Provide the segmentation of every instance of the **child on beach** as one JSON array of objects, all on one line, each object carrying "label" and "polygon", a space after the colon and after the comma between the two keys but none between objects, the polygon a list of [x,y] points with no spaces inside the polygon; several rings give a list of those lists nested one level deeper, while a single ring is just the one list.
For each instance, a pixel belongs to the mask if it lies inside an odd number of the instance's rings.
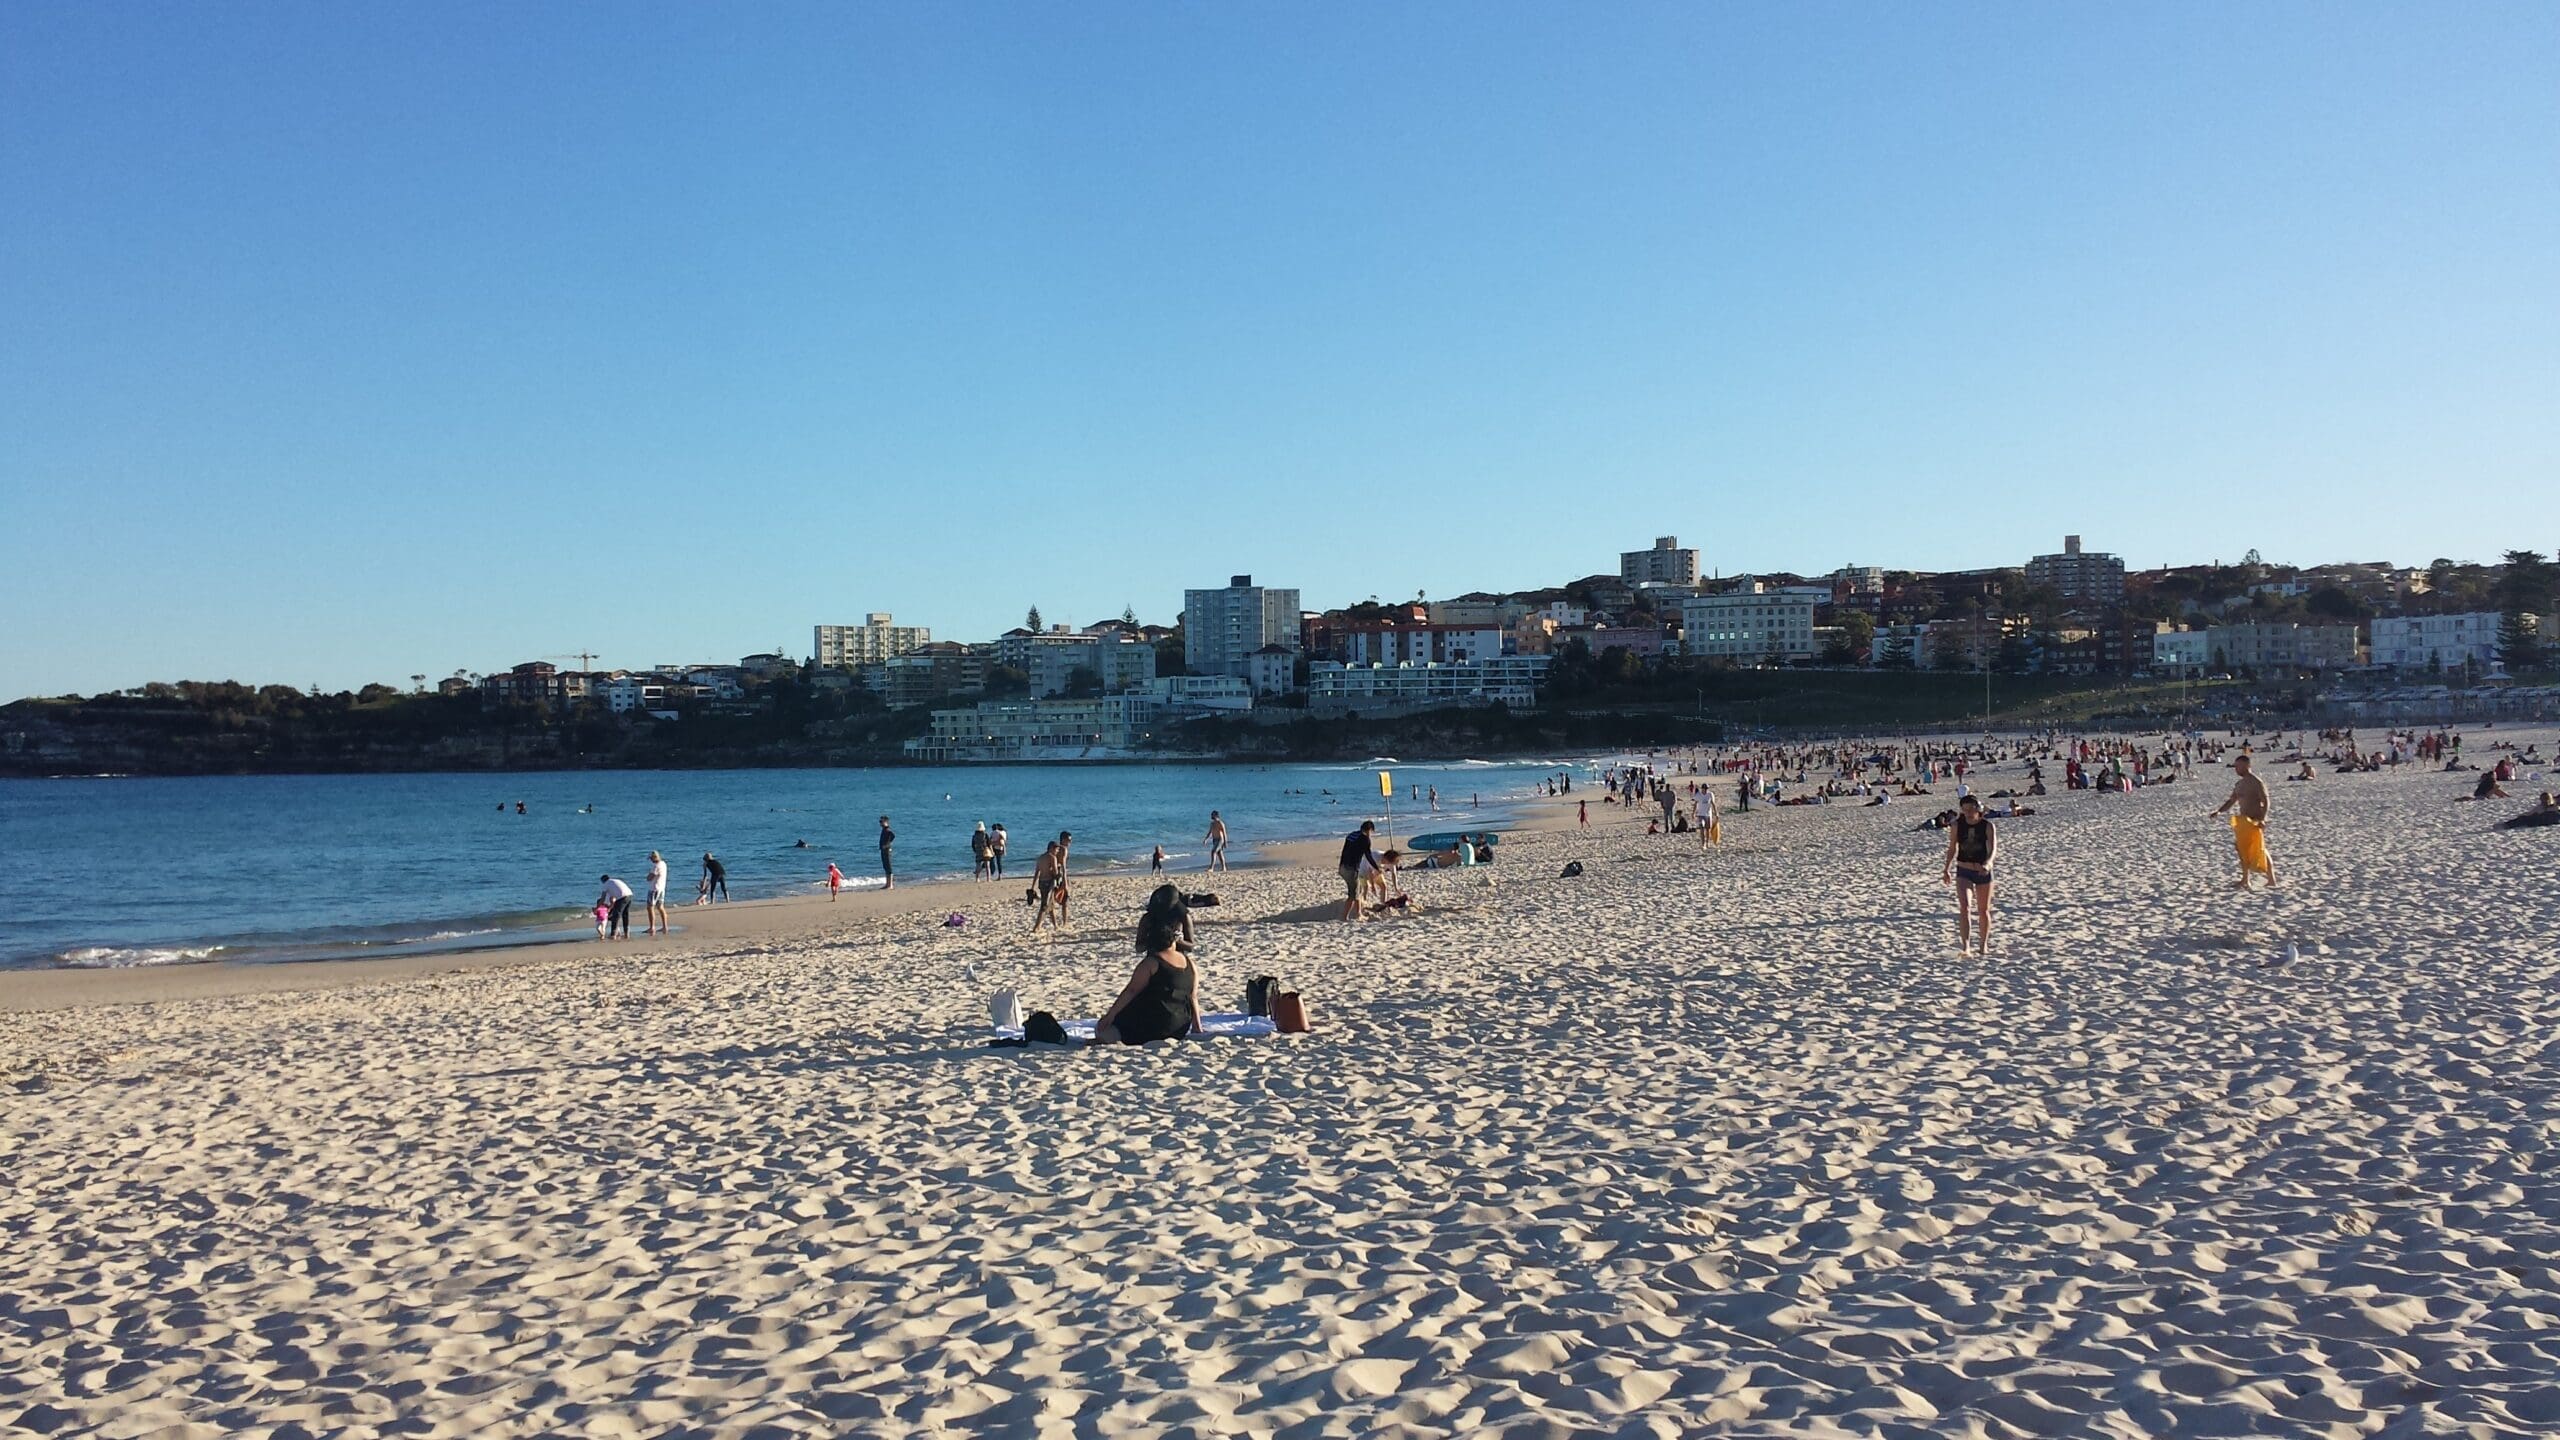
[{"label": "child on beach", "polygon": [[831,860],[827,864],[826,884],[831,902],[837,899],[845,878],[837,864]]}]

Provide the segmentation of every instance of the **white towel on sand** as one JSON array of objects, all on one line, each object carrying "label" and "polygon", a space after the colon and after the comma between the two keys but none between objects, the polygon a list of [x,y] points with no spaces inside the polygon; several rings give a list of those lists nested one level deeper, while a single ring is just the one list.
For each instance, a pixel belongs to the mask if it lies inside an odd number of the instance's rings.
[{"label": "white towel on sand", "polygon": [[[1244,1039],[1269,1037],[1277,1033],[1274,1021],[1268,1016],[1254,1016],[1238,1013],[1203,1013],[1201,1028],[1182,1038],[1191,1039]],[[1072,1039],[1090,1041],[1093,1037],[1096,1023],[1094,1019],[1062,1020],[1062,1027]],[[999,1038],[1020,1039],[1024,1033],[1019,1027],[996,1029]]]}]

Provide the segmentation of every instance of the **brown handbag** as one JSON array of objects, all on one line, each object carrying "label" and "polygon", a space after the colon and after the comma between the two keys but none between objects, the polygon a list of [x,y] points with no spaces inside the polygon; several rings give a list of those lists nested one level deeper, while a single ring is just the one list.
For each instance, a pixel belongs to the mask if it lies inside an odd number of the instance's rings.
[{"label": "brown handbag", "polygon": [[1287,1034],[1306,1034],[1311,1030],[1305,1005],[1299,992],[1292,991],[1281,993],[1274,997],[1272,1004],[1272,1014],[1277,1032]]}]

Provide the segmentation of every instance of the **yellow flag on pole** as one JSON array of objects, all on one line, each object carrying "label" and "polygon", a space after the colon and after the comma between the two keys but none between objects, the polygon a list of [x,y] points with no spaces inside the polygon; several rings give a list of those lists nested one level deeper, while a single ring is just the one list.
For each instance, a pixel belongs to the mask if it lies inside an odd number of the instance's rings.
[{"label": "yellow flag on pole", "polygon": [[1382,769],[1378,774],[1381,797],[1391,797],[1393,793],[1392,775],[1390,771]]}]

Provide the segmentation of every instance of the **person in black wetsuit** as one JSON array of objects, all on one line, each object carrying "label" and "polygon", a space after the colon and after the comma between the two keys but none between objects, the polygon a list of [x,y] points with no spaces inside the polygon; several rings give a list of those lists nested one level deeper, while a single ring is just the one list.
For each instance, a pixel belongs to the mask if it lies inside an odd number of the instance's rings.
[{"label": "person in black wetsuit", "polygon": [[[1181,905],[1178,890],[1169,906],[1151,902],[1139,925],[1138,948],[1144,953],[1121,995],[1096,1023],[1095,1044],[1140,1044],[1187,1034],[1200,1028],[1196,972],[1183,946],[1189,930],[1187,909]],[[1158,890],[1159,898],[1172,886]]]},{"label": "person in black wetsuit", "polygon": [[703,876],[705,883],[705,898],[723,901],[729,899],[726,885],[725,866],[707,851],[703,858]]},{"label": "person in black wetsuit", "polygon": [[1954,883],[1959,901],[1959,951],[1968,948],[1969,921],[1975,938],[1972,942],[1986,956],[1997,836],[1977,797],[1969,795],[1961,799],[1954,822],[1947,827],[1948,836],[1941,881]]}]

